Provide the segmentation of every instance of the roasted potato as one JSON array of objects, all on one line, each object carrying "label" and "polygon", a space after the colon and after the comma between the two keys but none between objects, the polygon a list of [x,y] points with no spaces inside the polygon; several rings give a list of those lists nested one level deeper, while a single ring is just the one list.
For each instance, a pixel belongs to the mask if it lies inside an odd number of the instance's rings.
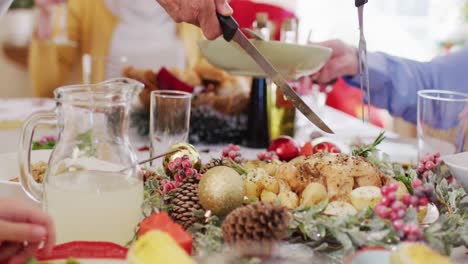
[{"label": "roasted potato", "polygon": [[359,211],[365,208],[371,207],[372,208],[378,204],[382,198],[381,192],[379,188],[374,186],[364,186],[353,190],[351,193],[351,202],[355,209]]},{"label": "roasted potato", "polygon": [[278,194],[279,192],[279,183],[277,179],[273,177],[269,176],[265,176],[267,177],[263,177],[258,183],[260,189],[262,190],[266,190],[273,193]]},{"label": "roasted potato", "polygon": [[257,198],[260,196],[261,192],[260,185],[256,183],[249,180],[244,180],[245,193],[247,197],[251,199],[253,198]]},{"label": "roasted potato", "polygon": [[328,195],[326,189],[322,184],[316,183],[311,183],[307,185],[307,186],[304,190],[301,195],[301,199],[300,203],[302,206],[309,207],[313,205],[317,204],[326,199]]},{"label": "roasted potato", "polygon": [[350,204],[346,202],[342,201],[332,201],[334,202],[330,202],[324,212],[325,215],[336,216],[342,216],[353,215],[357,213],[357,210]]},{"label": "roasted potato", "polygon": [[261,194],[260,199],[263,202],[276,202],[277,200],[277,196],[276,194],[266,190],[263,190]]},{"label": "roasted potato", "polygon": [[277,170],[282,163],[279,161],[271,161],[273,162],[264,163],[262,166],[263,169],[271,176],[275,176],[277,171]]},{"label": "roasted potato", "polygon": [[311,180],[298,172],[298,170],[296,166],[290,163],[285,163],[279,167],[277,171],[276,178],[283,180],[287,183],[288,183],[292,190],[297,193],[302,193],[302,192]]},{"label": "roasted potato", "polygon": [[290,209],[294,209],[298,207],[299,203],[299,199],[296,193],[292,192],[293,191],[289,191],[287,192],[280,192],[279,196],[278,194],[278,199],[281,205],[282,205]]}]

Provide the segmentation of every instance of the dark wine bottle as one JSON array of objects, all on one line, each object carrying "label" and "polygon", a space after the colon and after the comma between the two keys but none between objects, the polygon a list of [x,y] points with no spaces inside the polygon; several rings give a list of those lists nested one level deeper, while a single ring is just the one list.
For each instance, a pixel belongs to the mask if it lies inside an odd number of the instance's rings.
[{"label": "dark wine bottle", "polygon": [[250,96],[250,100],[248,112],[248,128],[246,138],[246,146],[253,148],[267,148],[270,142],[269,127],[268,117],[267,96],[267,82],[265,78],[255,78],[252,80],[252,84]]}]

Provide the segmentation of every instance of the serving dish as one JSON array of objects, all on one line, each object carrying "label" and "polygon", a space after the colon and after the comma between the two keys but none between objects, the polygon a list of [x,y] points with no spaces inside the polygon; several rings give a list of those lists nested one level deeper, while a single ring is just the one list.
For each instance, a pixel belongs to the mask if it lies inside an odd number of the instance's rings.
[{"label": "serving dish", "polygon": [[[12,179],[18,178],[20,173],[19,168],[18,154],[15,151],[10,153],[6,153],[0,154],[0,197],[14,197],[24,199],[29,199],[27,195],[23,191],[19,182],[13,182]],[[31,157],[31,161],[33,164],[40,161],[48,162],[51,152],[51,150],[37,150],[32,152]]]},{"label": "serving dish", "polygon": [[[251,40],[256,47],[275,67],[285,77],[292,80],[318,72],[330,58],[332,53],[331,49],[315,45],[302,45],[278,42],[276,41],[267,41]],[[260,77],[266,77],[265,73],[258,66],[236,43],[226,42],[224,39],[220,38],[214,41],[203,40],[198,42],[201,52],[208,61],[215,66],[235,75],[242,75]]]},{"label": "serving dish", "polygon": [[467,192],[468,190],[468,152],[465,152],[461,153],[452,155],[442,156],[442,159],[449,168],[452,174],[456,179],[463,187]]}]

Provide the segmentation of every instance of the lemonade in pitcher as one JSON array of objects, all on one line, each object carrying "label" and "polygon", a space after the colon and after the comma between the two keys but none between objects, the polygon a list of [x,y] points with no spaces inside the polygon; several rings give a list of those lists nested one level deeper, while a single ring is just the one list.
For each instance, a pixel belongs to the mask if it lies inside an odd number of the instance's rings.
[{"label": "lemonade in pitcher", "polygon": [[53,218],[57,233],[57,242],[62,243],[75,240],[96,241],[110,241],[123,246],[133,238],[136,226],[142,218],[141,205],[143,201],[143,187],[141,182],[131,179],[126,179],[119,174],[94,171],[79,171],[56,176],[54,180],[45,184],[45,200],[46,210]]},{"label": "lemonade in pitcher", "polygon": [[[55,111],[35,113],[24,124],[20,145],[21,182],[24,189],[31,198],[42,203],[43,209],[52,216],[56,229],[57,243],[73,241],[107,241],[124,245],[132,239],[136,228],[142,217],[143,187],[142,177],[136,156],[129,142],[128,135],[129,113],[134,98],[143,88],[143,84],[130,79],[120,78],[98,84],[61,87],[54,91],[57,104]],[[51,155],[43,184],[36,183],[32,178],[30,171],[30,159],[31,139],[36,126],[43,123],[56,123],[59,130],[58,140]]]}]

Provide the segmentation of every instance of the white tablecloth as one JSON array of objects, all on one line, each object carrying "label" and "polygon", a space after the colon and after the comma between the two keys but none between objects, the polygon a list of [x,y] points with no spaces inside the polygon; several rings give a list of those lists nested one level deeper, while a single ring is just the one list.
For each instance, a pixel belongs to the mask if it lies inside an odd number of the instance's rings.
[{"label": "white tablecloth", "polygon": [[[52,109],[55,104],[53,100],[47,99],[0,99],[0,153],[11,152],[16,152],[19,140],[21,121],[25,119],[31,114],[37,111],[48,110]],[[336,133],[333,135],[328,135],[332,138],[337,138],[341,140],[358,137],[376,137],[382,129],[371,124],[365,123],[358,119],[349,115],[326,106],[319,110],[319,114],[322,118],[331,128]],[[305,121],[305,125],[296,129],[296,138],[300,144],[309,139],[311,133],[318,130],[315,126]],[[149,144],[148,138],[141,138],[131,131],[131,138],[136,148]],[[42,131],[38,130],[38,136],[53,133],[55,131]],[[199,146],[203,148],[219,149],[221,146]],[[397,137],[397,135],[391,132],[387,132],[387,137]],[[302,119],[299,119],[301,123],[304,123]]]}]

